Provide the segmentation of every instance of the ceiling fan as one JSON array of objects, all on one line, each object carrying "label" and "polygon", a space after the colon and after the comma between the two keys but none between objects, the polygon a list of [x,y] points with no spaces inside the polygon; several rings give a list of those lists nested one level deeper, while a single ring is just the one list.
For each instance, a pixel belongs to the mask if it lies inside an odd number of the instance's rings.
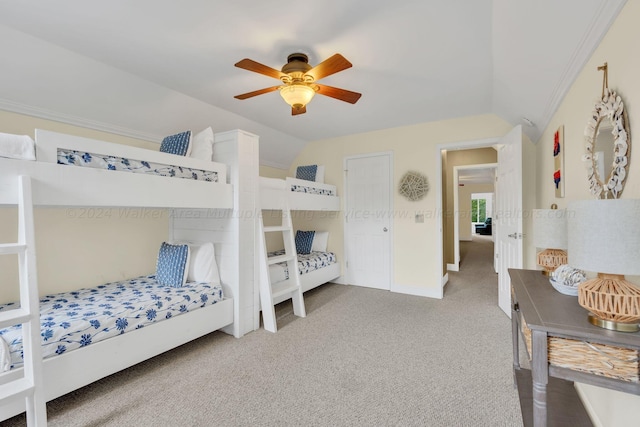
[{"label": "ceiling fan", "polygon": [[298,115],[306,112],[306,106],[316,93],[354,104],[362,97],[360,93],[316,83],[320,79],[352,67],[351,63],[338,53],[313,67],[308,62],[308,55],[301,53],[293,53],[287,57],[287,62],[280,71],[246,58],[235,64],[236,67],[255,72],[281,80],[282,84],[235,96],[236,99],[242,100],[278,90],[283,98],[292,108],[292,115]]}]

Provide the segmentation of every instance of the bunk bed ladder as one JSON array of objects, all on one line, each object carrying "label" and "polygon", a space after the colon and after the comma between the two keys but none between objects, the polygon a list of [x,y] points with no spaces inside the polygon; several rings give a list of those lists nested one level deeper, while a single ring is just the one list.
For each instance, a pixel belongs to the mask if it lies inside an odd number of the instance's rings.
[{"label": "bunk bed ladder", "polygon": [[[301,285],[296,248],[290,209],[285,197],[285,206],[281,209],[282,215],[282,223],[278,226],[265,226],[261,212],[260,217],[259,243],[260,259],[260,298],[263,321],[265,330],[276,333],[277,329],[274,300],[288,294],[292,300],[294,315],[305,318],[306,313]],[[266,248],[266,233],[274,233],[282,232],[285,251],[284,255],[269,257]],[[286,262],[290,278],[273,286],[269,276],[269,265]]]},{"label": "bunk bed ladder", "polygon": [[40,340],[40,322],[36,267],[33,207],[30,176],[18,176],[18,243],[0,244],[0,255],[18,254],[19,268],[20,308],[10,310],[0,313],[0,328],[22,324],[23,353],[24,368],[22,377],[0,385],[0,406],[15,399],[26,399],[27,425],[40,427],[47,425],[46,404],[42,382],[43,373]]}]

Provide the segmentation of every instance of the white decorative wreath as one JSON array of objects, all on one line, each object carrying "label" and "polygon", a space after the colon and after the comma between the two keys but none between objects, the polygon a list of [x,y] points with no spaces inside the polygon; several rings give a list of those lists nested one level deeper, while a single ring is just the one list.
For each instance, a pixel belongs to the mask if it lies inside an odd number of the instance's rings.
[{"label": "white decorative wreath", "polygon": [[[628,163],[628,154],[630,143],[630,135],[622,100],[613,90],[606,88],[602,99],[596,104],[594,109],[585,129],[585,135],[586,141],[585,145],[586,153],[583,158],[587,163],[587,171],[590,191],[597,199],[611,197],[615,199],[619,197],[623,189]],[[614,139],[614,156],[613,169],[609,177],[599,177],[593,152],[599,123],[607,118],[613,126],[612,132]]]},{"label": "white decorative wreath", "polygon": [[417,201],[422,199],[427,193],[429,189],[429,186],[427,177],[417,172],[409,171],[401,178],[399,188],[399,193],[411,201]]}]

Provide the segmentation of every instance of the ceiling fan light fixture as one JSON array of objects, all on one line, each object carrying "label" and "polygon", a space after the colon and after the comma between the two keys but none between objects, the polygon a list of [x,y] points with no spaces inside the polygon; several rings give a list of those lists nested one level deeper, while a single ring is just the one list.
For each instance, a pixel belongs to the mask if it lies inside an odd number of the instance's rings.
[{"label": "ceiling fan light fixture", "polygon": [[280,94],[287,104],[288,104],[293,108],[299,109],[305,107],[311,100],[315,94],[315,90],[311,87],[307,85],[301,84],[294,84],[283,87],[280,91]]}]

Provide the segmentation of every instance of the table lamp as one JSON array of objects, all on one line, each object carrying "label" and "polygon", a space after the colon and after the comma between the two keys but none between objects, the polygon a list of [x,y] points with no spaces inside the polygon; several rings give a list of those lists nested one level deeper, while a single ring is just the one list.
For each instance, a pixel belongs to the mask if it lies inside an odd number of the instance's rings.
[{"label": "table lamp", "polygon": [[590,311],[589,318],[590,323],[608,329],[627,332],[639,331],[640,313],[640,288],[625,279],[625,275],[640,275],[640,199],[600,199],[598,200],[584,200],[570,203],[567,209],[568,220],[568,241],[569,263],[572,267],[598,273],[596,278],[581,283],[579,287],[579,304]]},{"label": "table lamp", "polygon": [[534,243],[536,248],[546,248],[537,254],[537,264],[542,267],[544,275],[550,275],[559,266],[567,263],[567,222],[566,211],[563,209],[533,209],[533,221]]}]

